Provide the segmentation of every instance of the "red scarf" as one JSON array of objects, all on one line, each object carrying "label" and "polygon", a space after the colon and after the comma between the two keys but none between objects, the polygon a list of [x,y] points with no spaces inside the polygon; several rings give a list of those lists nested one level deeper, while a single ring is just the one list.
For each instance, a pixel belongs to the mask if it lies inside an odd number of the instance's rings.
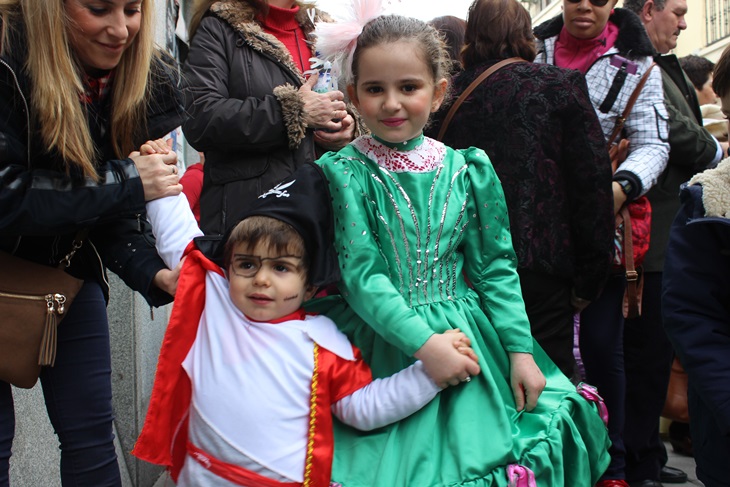
[{"label": "red scarf", "polygon": [[97,78],[86,75],[84,75],[84,93],[81,94],[81,101],[85,103],[94,103],[102,101],[107,97],[111,90],[113,75],[113,71],[112,71],[105,75]]},{"label": "red scarf", "polygon": [[618,37],[619,29],[615,24],[609,21],[599,35],[590,39],[580,39],[570,34],[564,25],[558,37],[555,48],[555,65],[564,68],[576,69],[584,75],[595,61],[609,50],[615,43]]}]

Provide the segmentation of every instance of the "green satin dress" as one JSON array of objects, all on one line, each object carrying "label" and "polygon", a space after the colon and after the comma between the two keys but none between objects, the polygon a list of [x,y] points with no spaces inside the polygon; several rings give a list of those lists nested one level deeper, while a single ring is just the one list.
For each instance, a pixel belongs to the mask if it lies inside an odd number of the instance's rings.
[{"label": "green satin dress", "polygon": [[[342,273],[341,294],[310,302],[309,308],[328,314],[361,350],[375,377],[385,377],[413,363],[413,355],[433,333],[458,327],[469,336],[483,371],[469,382],[443,390],[428,406],[401,422],[370,432],[364,432],[336,423],[333,480],[347,487],[509,486],[508,465],[520,465],[533,471],[538,487],[591,487],[608,465],[608,435],[594,404],[585,400],[532,339],[520,291],[505,202],[500,183],[485,152],[475,148],[455,151],[422,136],[392,149],[370,136],[358,139],[339,152],[326,154],[319,162],[329,180],[335,213],[335,241]],[[547,379],[547,386],[533,412],[517,412],[509,382],[509,352],[531,352]],[[474,285],[471,290],[464,276]]]}]

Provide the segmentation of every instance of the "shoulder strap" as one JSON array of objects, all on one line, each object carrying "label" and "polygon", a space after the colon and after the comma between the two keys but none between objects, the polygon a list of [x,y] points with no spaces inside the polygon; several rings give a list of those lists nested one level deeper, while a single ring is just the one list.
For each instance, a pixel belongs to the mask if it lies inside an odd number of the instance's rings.
[{"label": "shoulder strap", "polygon": [[620,133],[629,115],[643,88],[647,81],[650,74],[656,63],[653,61],[647,70],[642,76],[640,80],[629,99],[627,104],[622,114],[617,121],[616,125],[611,135],[608,140],[608,147],[614,142]]},{"label": "shoulder strap", "polygon": [[505,59],[495,64],[485,71],[472,82],[458,98],[451,107],[442,124],[438,133],[437,140],[441,141],[446,132],[451,121],[458,109],[468,96],[485,80],[496,71],[509,64],[517,62],[528,62],[523,59],[518,57],[514,57]]}]

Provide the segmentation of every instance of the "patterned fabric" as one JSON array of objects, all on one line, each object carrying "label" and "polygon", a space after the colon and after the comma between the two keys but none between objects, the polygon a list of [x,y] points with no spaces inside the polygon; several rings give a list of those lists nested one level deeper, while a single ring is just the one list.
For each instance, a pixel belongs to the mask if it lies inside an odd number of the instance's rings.
[{"label": "patterned fabric", "polygon": [[[582,76],[577,71],[524,62],[511,64],[491,75],[487,83],[480,85],[456,113],[443,139],[447,146],[458,148],[479,147],[487,153],[502,183],[509,212],[510,228],[519,268],[570,280],[578,296],[590,301],[597,295],[607,275],[612,255],[613,220],[610,164],[605,146],[605,140],[589,98],[588,89]],[[467,69],[454,80],[454,94],[460,94],[478,76],[497,61],[493,60]],[[437,113],[428,134],[437,133],[450,106],[446,106]]]},{"label": "patterned fabric", "polygon": [[443,144],[432,139],[421,136],[417,139],[419,143],[412,151],[407,152],[387,146],[371,136],[363,136],[352,142],[352,146],[373,160],[377,160],[382,167],[392,172],[429,172],[434,170],[443,160],[446,150]]},{"label": "patterned fabric", "polygon": [[[619,36],[614,46],[592,65],[585,75],[592,103],[596,110],[605,138],[609,137],[616,125],[641,77],[653,62],[653,49],[642,24],[636,15],[623,9],[615,9],[609,20],[619,26]],[[623,133],[630,142],[629,155],[617,172],[615,176],[630,180],[635,186],[635,191],[630,195],[632,199],[644,194],[655,184],[667,165],[669,152],[668,135],[668,113],[664,103],[661,72],[655,67],[650,75],[626,122]],[[538,40],[538,55],[535,62],[555,64],[555,45],[563,24],[562,14],[534,29]],[[611,62],[617,54],[629,59],[636,67],[636,73],[628,73],[615,101],[606,113],[600,110],[620,69]]]},{"label": "patterned fabric", "polygon": [[101,102],[107,97],[111,90],[111,84],[113,77],[113,71],[105,75],[97,78],[86,75],[84,79],[85,84],[84,86],[85,90],[81,97],[81,101],[89,104]]}]

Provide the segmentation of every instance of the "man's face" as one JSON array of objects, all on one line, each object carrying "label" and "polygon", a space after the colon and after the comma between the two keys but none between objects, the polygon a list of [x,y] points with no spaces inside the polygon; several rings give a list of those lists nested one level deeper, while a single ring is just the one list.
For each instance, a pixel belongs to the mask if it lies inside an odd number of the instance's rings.
[{"label": "man's face", "polygon": [[642,12],[643,16],[642,18],[651,41],[655,49],[661,54],[666,54],[676,47],[678,37],[681,31],[687,28],[685,17],[688,9],[687,4],[687,0],[666,0],[664,10],[658,10],[653,0],[647,0],[646,4]]}]

